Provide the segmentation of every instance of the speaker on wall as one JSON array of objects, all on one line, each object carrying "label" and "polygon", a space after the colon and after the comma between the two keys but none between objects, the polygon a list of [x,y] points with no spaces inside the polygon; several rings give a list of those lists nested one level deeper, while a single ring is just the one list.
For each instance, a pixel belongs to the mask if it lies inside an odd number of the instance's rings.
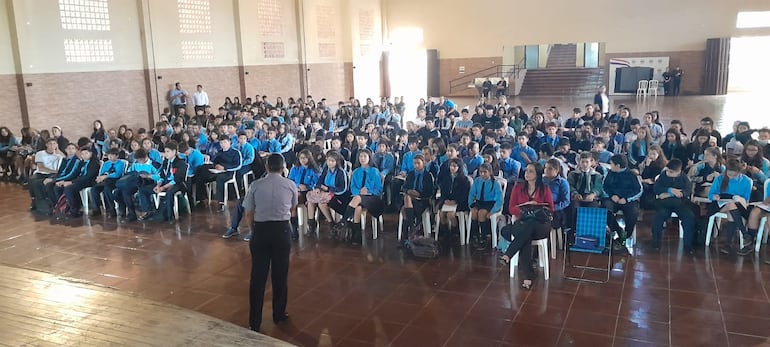
[{"label": "speaker on wall", "polygon": [[434,49],[428,49],[426,54],[427,58],[427,96],[440,96],[440,71],[438,50]]}]

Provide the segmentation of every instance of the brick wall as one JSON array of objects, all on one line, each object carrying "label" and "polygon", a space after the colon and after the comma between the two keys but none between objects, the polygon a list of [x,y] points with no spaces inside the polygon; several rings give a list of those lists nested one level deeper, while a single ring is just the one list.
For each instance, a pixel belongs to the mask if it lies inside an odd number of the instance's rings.
[{"label": "brick wall", "polygon": [[29,114],[30,126],[39,129],[48,129],[54,125],[60,125],[64,130],[65,136],[74,141],[80,136],[90,136],[92,129],[92,120],[101,119],[106,128],[116,127],[123,123],[133,127],[148,126],[148,114],[144,74],[141,70],[134,71],[121,71],[45,74],[29,74],[24,76],[25,83],[33,83],[25,89]]},{"label": "brick wall", "polygon": [[0,126],[7,126],[15,135],[19,133],[22,126],[22,121],[17,84],[17,75],[0,75]]},{"label": "brick wall", "polygon": [[307,65],[308,84],[307,86],[309,95],[313,96],[316,101],[326,97],[328,104],[335,104],[340,100],[345,100],[352,95],[353,86],[352,81],[352,64],[340,62],[338,63],[316,63]]},{"label": "brick wall", "polygon": [[249,74],[244,76],[246,88],[246,94],[253,98],[256,94],[263,95],[267,95],[270,102],[274,104],[276,97],[281,96],[285,103],[289,97],[294,97],[295,99],[301,95],[300,84],[300,65],[296,64],[283,64],[279,65],[260,65],[246,66],[245,70]]},{"label": "brick wall", "polygon": [[[609,66],[609,60],[615,58],[653,57],[663,57],[668,56],[670,66],[673,70],[678,65],[684,70],[684,76],[682,80],[681,91],[682,94],[702,94],[703,86],[703,77],[705,65],[705,51],[674,51],[672,52],[648,52],[618,53],[606,54],[604,66]],[[608,72],[605,76],[609,76]]]},{"label": "brick wall", "polygon": [[[472,88],[459,87],[450,92],[450,81],[459,78],[467,76],[471,77],[473,73],[490,67],[502,64],[502,56],[495,57],[462,58],[452,59],[439,59],[440,71],[440,90],[442,95],[449,96],[477,96],[478,92]],[[459,66],[465,66],[465,73],[459,73]],[[464,83],[466,86],[468,83]]]},{"label": "brick wall", "polygon": [[[241,90],[239,71],[239,67],[212,67],[208,68],[161,69],[157,70],[157,75],[162,77],[157,84],[158,88],[157,97],[161,105],[160,110],[168,105],[167,97],[170,90],[173,89],[176,82],[180,82],[183,89],[187,91],[190,95],[188,102],[188,114],[192,114],[194,104],[192,99],[192,95],[196,90],[196,85],[201,84],[208,95],[211,106],[216,108],[224,104],[225,97],[230,97],[239,96],[242,102],[246,99]],[[160,113],[156,111],[153,113],[156,118]]]}]

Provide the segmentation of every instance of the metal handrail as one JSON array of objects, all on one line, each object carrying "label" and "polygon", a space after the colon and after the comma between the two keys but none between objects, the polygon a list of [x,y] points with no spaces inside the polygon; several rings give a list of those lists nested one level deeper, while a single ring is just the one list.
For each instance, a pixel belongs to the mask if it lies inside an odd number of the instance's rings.
[{"label": "metal handrail", "polygon": [[449,81],[450,93],[454,92],[458,89],[467,89],[469,84],[475,81],[476,78],[485,78],[498,76],[502,78],[506,67],[514,67],[513,72],[507,76],[510,77],[514,73],[518,78],[520,67],[518,63],[517,65],[497,65],[493,66],[467,74],[462,77],[454,79]]}]

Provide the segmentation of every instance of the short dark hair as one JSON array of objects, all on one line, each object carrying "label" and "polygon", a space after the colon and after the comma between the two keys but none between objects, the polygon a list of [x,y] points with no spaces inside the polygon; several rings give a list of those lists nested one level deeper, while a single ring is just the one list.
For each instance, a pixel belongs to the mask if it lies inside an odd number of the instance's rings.
[{"label": "short dark hair", "polygon": [[620,166],[620,168],[624,169],[628,167],[628,160],[624,155],[616,154],[617,155],[613,155],[610,159],[610,163],[613,164]]},{"label": "short dark hair", "polygon": [[178,144],[175,140],[171,140],[164,145],[164,149],[177,150],[178,150]]},{"label": "short dark hair", "polygon": [[147,151],[143,148],[141,147],[135,151],[134,152],[134,158],[137,159],[146,159],[148,156]]},{"label": "short dark hair", "polygon": [[180,152],[183,153],[187,152],[187,149],[188,151],[190,147],[189,147],[188,143],[184,142],[180,142],[177,149],[179,153]]},{"label": "short dark hair", "polygon": [[681,160],[677,158],[674,158],[670,160],[666,166],[667,169],[670,170],[674,171],[678,171],[682,168],[682,164]]},{"label": "short dark hair", "polygon": [[267,159],[267,165],[266,165],[268,172],[274,173],[278,173],[283,171],[285,164],[285,160],[282,154],[272,153]]},{"label": "short dark hair", "polygon": [[112,148],[107,151],[108,156],[109,155],[114,155],[118,156],[120,154],[120,150],[116,148]]},{"label": "short dark hair", "polygon": [[539,150],[539,151],[544,153],[548,156],[552,156],[554,152],[554,150],[553,146],[549,143],[544,143],[540,145]]}]

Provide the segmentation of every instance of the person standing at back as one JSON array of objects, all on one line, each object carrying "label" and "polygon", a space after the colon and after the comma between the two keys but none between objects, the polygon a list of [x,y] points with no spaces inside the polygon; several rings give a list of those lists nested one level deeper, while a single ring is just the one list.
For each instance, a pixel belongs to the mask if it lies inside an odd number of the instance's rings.
[{"label": "person standing at back", "polygon": [[298,204],[298,196],[297,187],[294,182],[281,176],[285,165],[284,158],[279,154],[271,154],[267,160],[267,175],[253,183],[250,187],[244,200],[245,218],[249,222],[252,233],[249,245],[252,261],[249,296],[250,300],[249,321],[251,330],[259,331],[261,324],[264,295],[268,272],[272,274],[273,321],[277,324],[287,321],[289,317],[286,311],[288,291],[287,281],[288,277],[291,242],[291,210]]}]

